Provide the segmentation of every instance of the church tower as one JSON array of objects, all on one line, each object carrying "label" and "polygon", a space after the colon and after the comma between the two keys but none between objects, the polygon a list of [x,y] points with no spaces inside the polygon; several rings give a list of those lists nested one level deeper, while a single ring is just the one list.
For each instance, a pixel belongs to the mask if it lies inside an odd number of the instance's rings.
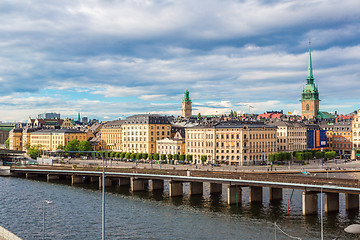
[{"label": "church tower", "polygon": [[308,119],[313,119],[317,117],[319,110],[319,100],[320,102],[318,89],[316,86],[314,82],[314,80],[312,68],[311,49],[309,43],[309,56],[308,71],[307,82],[305,86],[303,88],[301,101],[302,105],[302,117]]},{"label": "church tower", "polygon": [[189,92],[186,88],[186,90],[184,94],[184,98],[182,102],[182,117],[189,118],[192,116],[192,102],[189,97]]}]

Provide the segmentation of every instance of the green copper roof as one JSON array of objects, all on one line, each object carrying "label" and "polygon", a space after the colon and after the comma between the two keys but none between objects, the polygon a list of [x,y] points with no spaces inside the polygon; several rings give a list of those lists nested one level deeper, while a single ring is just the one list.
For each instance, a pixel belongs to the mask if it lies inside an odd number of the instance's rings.
[{"label": "green copper roof", "polygon": [[312,80],[314,79],[313,74],[312,65],[311,52],[311,48],[309,43],[309,56],[308,69],[308,73],[307,80]]},{"label": "green copper roof", "polygon": [[302,96],[302,101],[305,100],[319,100],[319,94],[318,89],[315,84],[314,81],[312,66],[311,52],[310,43],[309,44],[309,60],[308,71],[307,82],[305,86],[303,87]]},{"label": "green copper roof", "polygon": [[322,119],[332,119],[336,117],[331,114],[327,112],[320,112],[319,110],[317,117],[317,118]]},{"label": "green copper roof", "polygon": [[184,94],[184,98],[183,102],[191,102],[190,98],[189,97],[189,92],[186,88],[186,90]]}]

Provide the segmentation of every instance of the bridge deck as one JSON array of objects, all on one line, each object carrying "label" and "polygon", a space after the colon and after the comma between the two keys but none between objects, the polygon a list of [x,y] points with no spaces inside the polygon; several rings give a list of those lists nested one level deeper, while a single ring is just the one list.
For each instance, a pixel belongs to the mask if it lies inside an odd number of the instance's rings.
[{"label": "bridge deck", "polygon": [[[309,191],[317,191],[356,194],[360,194],[359,180],[355,179],[325,178],[296,175],[268,174],[264,173],[260,174],[254,173],[226,173],[199,171],[191,171],[191,176],[186,176],[186,171],[167,170],[159,171],[160,170],[152,171],[149,169],[122,169],[110,170],[110,169],[105,172],[106,177],[111,177],[115,178],[124,177],[135,177],[145,179],[153,179],[170,180],[186,182],[205,182],[244,186],[254,186],[267,187],[282,188],[299,189]],[[48,174],[69,175],[92,176],[101,176],[102,172],[98,170],[57,169],[41,168],[38,167],[34,168],[12,168],[11,173],[27,173]]]}]

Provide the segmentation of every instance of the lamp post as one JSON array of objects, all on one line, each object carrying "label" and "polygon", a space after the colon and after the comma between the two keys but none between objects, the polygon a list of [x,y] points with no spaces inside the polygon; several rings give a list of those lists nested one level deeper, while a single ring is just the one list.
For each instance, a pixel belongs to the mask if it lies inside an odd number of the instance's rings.
[{"label": "lamp post", "polygon": [[46,200],[44,200],[43,203],[43,239],[45,239],[45,204],[50,204],[53,202]]},{"label": "lamp post", "polygon": [[100,239],[105,240],[105,160],[101,152],[95,151],[69,151],[57,150],[57,152],[61,152],[76,153],[92,153],[96,154],[97,153],[101,156],[102,160],[102,238]]}]

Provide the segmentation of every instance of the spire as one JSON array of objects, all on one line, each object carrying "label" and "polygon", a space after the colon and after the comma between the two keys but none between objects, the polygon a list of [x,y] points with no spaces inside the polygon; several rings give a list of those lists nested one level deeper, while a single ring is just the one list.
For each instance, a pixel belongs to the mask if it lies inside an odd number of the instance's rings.
[{"label": "spire", "polygon": [[[307,80],[312,80],[314,79],[313,74],[312,66],[311,51],[311,43],[309,40],[309,58],[308,69],[308,73]],[[310,81],[307,82],[310,83]]]},{"label": "spire", "polygon": [[184,100],[182,101],[186,102],[190,101],[191,102],[190,98],[189,97],[189,92],[187,88],[186,91],[184,93]]}]

